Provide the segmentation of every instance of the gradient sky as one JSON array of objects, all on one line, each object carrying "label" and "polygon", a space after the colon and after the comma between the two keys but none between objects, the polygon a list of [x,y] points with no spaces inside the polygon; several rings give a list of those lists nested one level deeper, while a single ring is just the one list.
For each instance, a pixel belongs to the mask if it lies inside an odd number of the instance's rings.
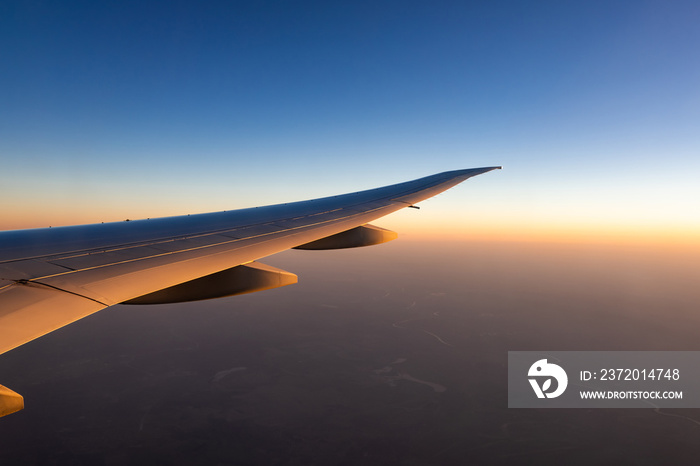
[{"label": "gradient sky", "polygon": [[503,165],[505,170],[486,174],[423,204],[421,212],[408,209],[376,223],[416,237],[436,233],[454,238],[621,240],[700,243],[700,56],[700,4],[691,1],[547,2],[251,2],[5,1],[0,6],[0,190],[2,197],[0,228],[12,229],[202,212],[306,199],[380,186],[457,168]]}]

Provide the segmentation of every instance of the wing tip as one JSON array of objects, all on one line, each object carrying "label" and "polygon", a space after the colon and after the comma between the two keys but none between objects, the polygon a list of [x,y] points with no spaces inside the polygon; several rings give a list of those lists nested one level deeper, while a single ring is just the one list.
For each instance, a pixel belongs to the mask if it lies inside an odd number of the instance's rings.
[{"label": "wing tip", "polygon": [[464,179],[486,173],[490,171],[503,169],[502,166],[493,166],[456,170],[452,172],[447,172],[456,176],[466,176],[466,178]]}]

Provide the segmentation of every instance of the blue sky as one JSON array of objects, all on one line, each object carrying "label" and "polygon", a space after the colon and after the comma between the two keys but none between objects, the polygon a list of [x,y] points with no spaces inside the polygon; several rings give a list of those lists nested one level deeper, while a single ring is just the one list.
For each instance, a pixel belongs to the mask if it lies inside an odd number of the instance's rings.
[{"label": "blue sky", "polygon": [[5,229],[208,211],[303,199],[374,187],[451,169],[502,164],[504,171],[487,174],[427,203],[420,216],[402,212],[382,224],[404,229],[429,225],[458,235],[573,232],[598,235],[613,230],[652,234],[671,229],[678,236],[700,233],[698,170],[700,166],[700,5],[692,2],[275,2],[80,2],[7,2],[0,5],[0,150]]}]

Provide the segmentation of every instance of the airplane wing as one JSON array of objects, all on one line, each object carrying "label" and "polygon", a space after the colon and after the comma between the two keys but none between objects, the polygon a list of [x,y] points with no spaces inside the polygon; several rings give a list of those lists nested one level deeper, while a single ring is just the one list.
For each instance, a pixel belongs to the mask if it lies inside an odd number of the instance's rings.
[{"label": "airplane wing", "polygon": [[[88,225],[0,232],[0,354],[114,304],[151,304],[201,300],[268,289],[297,282],[294,274],[256,262],[260,258],[292,248],[305,249],[330,249],[363,246],[385,242],[396,238],[396,233],[372,226],[368,222],[433,196],[469,178],[501,167],[486,167],[446,172],[394,185],[348,194],[292,203],[204,214]],[[22,409],[23,400],[21,396],[0,385],[0,416]]]}]

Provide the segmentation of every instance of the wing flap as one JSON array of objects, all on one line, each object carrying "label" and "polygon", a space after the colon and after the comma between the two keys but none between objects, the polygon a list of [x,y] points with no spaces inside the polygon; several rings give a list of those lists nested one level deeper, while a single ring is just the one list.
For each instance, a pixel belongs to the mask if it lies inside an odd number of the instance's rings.
[{"label": "wing flap", "polygon": [[0,301],[2,305],[0,309],[0,354],[23,344],[107,307],[107,305],[90,299],[34,283],[14,283],[0,290]]},{"label": "wing flap", "polygon": [[27,259],[0,264],[0,276],[5,277],[10,277],[14,280],[31,279],[39,277],[53,275],[63,273],[70,270],[66,268],[46,261],[31,259]]}]

